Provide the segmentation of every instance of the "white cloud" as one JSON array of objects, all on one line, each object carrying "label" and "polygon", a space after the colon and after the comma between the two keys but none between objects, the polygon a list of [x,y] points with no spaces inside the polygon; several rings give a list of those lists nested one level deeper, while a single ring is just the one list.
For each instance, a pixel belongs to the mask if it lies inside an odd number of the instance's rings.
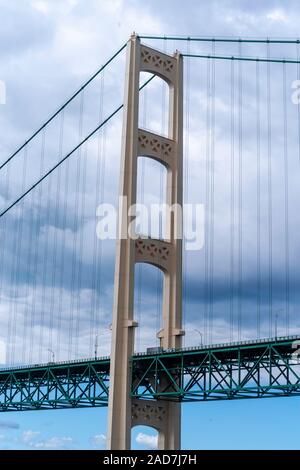
[{"label": "white cloud", "polygon": [[33,445],[34,441],[40,434],[40,432],[38,431],[27,430],[23,432],[20,439],[21,441],[22,442],[28,445]]},{"label": "white cloud", "polygon": [[54,436],[47,439],[34,443],[33,446],[37,449],[67,449],[71,447],[73,443],[74,442],[72,437],[60,437]]},{"label": "white cloud", "polygon": [[60,436],[53,436],[48,438],[42,439],[40,431],[25,430],[17,440],[18,442],[23,444],[28,447],[38,449],[67,449],[71,448],[74,441],[72,437],[66,436],[58,437]]},{"label": "white cloud", "polygon": [[138,434],[136,437],[136,441],[137,443],[142,445],[149,449],[157,449],[158,443],[158,437],[156,436],[146,434],[142,433],[138,433]]},{"label": "white cloud", "polygon": [[286,23],[288,22],[288,18],[284,11],[280,9],[276,9],[271,11],[266,15],[266,17],[267,19],[274,22],[279,22]]},{"label": "white cloud", "polygon": [[33,2],[32,3],[32,7],[36,10],[44,14],[47,14],[49,11],[49,5],[46,1],[38,0]]},{"label": "white cloud", "polygon": [[31,4],[32,8],[37,11],[45,15],[50,15],[48,14],[53,13],[55,18],[56,14],[62,13],[67,14],[71,12],[74,7],[78,4],[78,0],[64,0],[64,2],[52,0],[51,1],[47,0],[33,0]]},{"label": "white cloud", "polygon": [[106,440],[106,436],[103,434],[98,434],[96,435],[95,435],[90,438],[90,442],[92,446],[92,447],[97,448],[101,448],[101,449],[105,448]]}]

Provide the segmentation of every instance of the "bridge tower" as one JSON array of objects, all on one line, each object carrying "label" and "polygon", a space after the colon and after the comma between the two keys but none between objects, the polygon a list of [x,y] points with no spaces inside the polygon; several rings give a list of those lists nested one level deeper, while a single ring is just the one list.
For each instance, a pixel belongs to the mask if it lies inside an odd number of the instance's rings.
[{"label": "bridge tower", "polygon": [[[181,409],[179,402],[136,400],[130,398],[131,378],[131,357],[134,351],[134,330],[138,325],[134,318],[134,275],[135,263],[149,263],[164,271],[162,329],[157,333],[162,348],[180,348],[183,333],[182,325],[182,166],[183,114],[183,58],[177,51],[173,57],[141,44],[139,38],[133,35],[127,45],[127,56],[122,145],[120,193],[123,203],[120,213],[116,252],[114,306],[113,315],[108,427],[108,449],[130,449],[131,433],[132,426],[145,425],[155,428],[158,432],[158,449],[180,449]],[[139,156],[145,156],[156,160],[167,168],[167,204],[175,210],[170,211],[166,225],[166,239],[162,240],[128,236],[129,227],[134,223],[134,218],[127,210],[136,203],[137,173],[137,161]],[[145,71],[157,75],[169,85],[169,117],[168,138],[139,128],[138,121],[140,72]]]}]

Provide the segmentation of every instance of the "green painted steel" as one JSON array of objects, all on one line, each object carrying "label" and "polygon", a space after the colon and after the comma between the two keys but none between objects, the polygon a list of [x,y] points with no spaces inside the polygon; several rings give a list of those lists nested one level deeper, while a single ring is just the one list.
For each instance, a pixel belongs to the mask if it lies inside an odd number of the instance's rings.
[{"label": "green painted steel", "polygon": [[221,345],[195,350],[176,352],[149,357],[141,357],[136,364],[134,358],[131,396],[136,398],[153,399],[166,399],[180,401],[200,401],[300,395],[300,362],[298,358],[300,351],[300,340],[297,336],[276,338],[260,341]]},{"label": "green painted steel", "polygon": [[183,57],[192,58],[210,59],[215,60],[222,60],[239,61],[262,62],[269,63],[292,64],[299,64],[300,62],[299,60],[288,58],[271,58],[259,57],[241,56],[225,55],[221,55],[203,54],[183,53],[182,55]]},{"label": "green painted steel", "polygon": [[300,44],[300,38],[291,39],[259,38],[245,38],[235,37],[237,38],[229,37],[210,37],[188,36],[170,36],[166,35],[162,36],[158,35],[138,35],[139,39],[161,40],[184,41],[198,42],[227,43],[248,43],[271,44]]},{"label": "green painted steel", "polygon": [[[136,354],[132,360],[132,382],[131,397],[141,399],[188,401],[198,401],[286,396],[300,395],[300,362],[297,357],[300,353],[300,336],[293,336],[246,342],[215,345],[204,347],[165,351],[158,354]],[[108,400],[109,372],[109,357],[61,363],[52,363],[0,370],[0,411],[16,411],[107,406]]]},{"label": "green painted steel", "polygon": [[107,406],[108,396],[109,368],[109,358],[105,358],[99,361],[95,360],[76,361],[69,363],[62,363],[56,364],[50,363],[43,365],[35,365],[4,370],[0,370],[0,411],[17,411],[82,407],[101,406]]}]

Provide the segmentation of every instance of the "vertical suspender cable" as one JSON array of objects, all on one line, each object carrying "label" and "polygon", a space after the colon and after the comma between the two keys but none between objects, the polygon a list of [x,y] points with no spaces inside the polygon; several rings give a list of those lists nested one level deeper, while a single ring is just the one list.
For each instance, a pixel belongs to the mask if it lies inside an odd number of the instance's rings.
[{"label": "vertical suspender cable", "polygon": [[234,255],[235,239],[235,75],[234,62],[232,59],[231,64],[231,132],[231,160],[230,193],[230,332],[229,339],[231,343],[233,340],[234,311],[234,263],[235,259]]},{"label": "vertical suspender cable", "polygon": [[[186,65],[185,101],[185,134],[184,167],[184,204],[187,204],[189,200],[189,162],[190,140],[189,141],[190,133],[190,60],[187,60]],[[184,241],[185,241],[185,236],[183,235],[183,307],[182,316],[183,328],[185,329],[187,306],[188,299],[187,292],[187,282],[188,262],[188,258]],[[190,43],[191,42],[187,41],[187,54],[191,53],[190,52]],[[184,220],[184,225],[183,234],[187,225],[186,224],[187,220]],[[183,347],[185,344],[185,335],[183,338]]]},{"label": "vertical suspender cable", "polygon": [[[243,304],[242,300],[243,290],[243,79],[242,62],[241,59],[238,63],[238,77],[239,99],[239,143],[238,147],[239,157],[239,172],[238,176],[239,180],[238,189],[239,212],[238,229],[238,268],[238,341],[241,341],[242,323],[242,312]],[[240,42],[239,45],[239,56],[242,56],[242,47]]]},{"label": "vertical suspender cable", "polygon": [[[211,62],[212,71],[211,96],[211,126],[210,137],[211,141],[210,146],[211,153],[210,162],[210,171],[211,183],[210,188],[211,192],[210,201],[211,199],[210,216],[210,271],[209,275],[210,281],[210,302],[209,300],[210,307],[209,342],[212,343],[213,339],[214,306],[214,234],[215,202],[215,62],[213,59]],[[212,45],[212,55],[215,55],[215,43],[213,40]]]},{"label": "vertical suspender cable", "polygon": [[[87,176],[88,154],[88,150],[89,142],[86,141],[84,151],[82,178],[81,205],[80,203],[80,219],[81,227],[79,235],[79,242],[78,265],[77,264],[78,271],[77,275],[78,283],[78,293],[76,307],[77,314],[76,318],[75,327],[75,335],[76,339],[75,346],[75,357],[78,357],[78,354],[83,354],[83,348],[79,349],[79,343],[84,345],[84,343],[80,335],[81,331],[80,327],[82,314],[81,295],[82,297],[82,274],[84,263],[83,257],[84,241],[85,218],[86,202],[86,182]],[[84,310],[86,307],[84,304]]]},{"label": "vertical suspender cable", "polygon": [[[54,230],[52,250],[53,250],[53,258],[51,282],[50,303],[49,307],[50,327],[53,326],[55,313],[57,318],[57,322],[56,326],[57,330],[56,345],[55,349],[57,360],[60,360],[60,355],[61,321],[62,314],[61,310],[56,311],[55,306],[57,289],[57,271],[58,249],[57,245],[58,243],[58,225],[60,214],[60,202],[62,194],[61,191],[62,180],[61,176],[62,170],[59,166],[56,182],[55,201]],[[63,109],[60,115],[60,125],[58,149],[58,154],[60,159],[62,158],[63,152],[64,124],[64,118],[65,114]],[[48,341],[49,348],[53,349],[52,342]],[[63,287],[59,285],[58,297]],[[64,268],[60,266],[62,270]]]},{"label": "vertical suspender cable", "polygon": [[16,308],[15,304],[17,300],[16,296],[14,295],[16,286],[16,280],[17,262],[18,264],[17,257],[17,244],[19,228],[19,223],[17,229],[18,230],[13,230],[11,246],[13,260],[12,264],[10,268],[10,274],[9,297],[8,320],[8,342],[9,348],[8,353],[9,363],[12,364],[14,358],[15,340],[13,333],[14,327],[14,322],[13,313]]},{"label": "vertical suspender cable", "polygon": [[[96,322],[96,330],[100,329],[100,325],[103,324],[103,320],[101,317],[101,312],[105,313],[104,308],[101,308],[104,303],[100,294],[103,283],[104,266],[102,261],[103,259],[103,244],[101,243],[99,247],[99,258],[98,262],[99,264],[99,268],[97,268],[97,274],[96,278],[97,280],[97,284],[99,288],[99,316],[95,318]],[[101,188],[100,195],[101,201],[104,202],[104,199],[106,187],[105,185],[106,179],[106,173],[107,157],[106,153],[107,145],[107,130],[108,126],[104,126],[103,130],[102,147],[102,164],[100,184]],[[108,324],[105,331],[108,331],[109,326]]]},{"label": "vertical suspender cable", "polygon": [[[1,221],[1,232],[0,230],[1,235],[0,258],[0,301],[2,305],[5,300],[5,290],[6,286],[4,281],[5,273],[5,256],[6,252],[7,232],[7,218],[3,218],[5,219]],[[10,165],[8,165],[5,171],[4,186],[3,191],[4,195],[3,199],[8,201],[9,197],[10,172]],[[8,357],[6,357],[6,362],[8,362]],[[7,342],[7,348],[9,345]]]},{"label": "vertical suspender cable", "polygon": [[204,295],[204,333],[205,343],[208,344],[209,310],[209,283],[208,279],[209,267],[209,255],[210,235],[209,231],[210,201],[210,177],[209,179],[210,171],[210,121],[211,117],[210,106],[211,80],[211,74],[210,61],[208,58],[206,62],[207,66],[206,77],[207,82],[206,91],[206,148],[205,153],[206,167],[205,172],[206,176],[205,187],[205,254],[204,266],[205,264],[204,283],[205,288]]},{"label": "vertical suspender cable", "polygon": [[[92,292],[91,294],[90,330],[89,349],[91,357],[94,352],[94,341],[96,341],[97,329],[97,319],[96,315],[98,294],[101,300],[101,284],[99,281],[99,273],[102,268],[102,254],[103,242],[95,234],[93,249],[92,278],[91,288]],[[97,210],[97,205],[103,203],[105,166],[104,155],[104,129],[99,129],[97,136],[97,156],[96,171],[95,194],[95,199],[94,203],[95,211]],[[99,122],[102,122],[103,118],[104,89],[105,83],[104,72],[100,77],[99,109],[98,116]]]},{"label": "vertical suspender cable", "polygon": [[35,230],[34,225],[34,192],[32,192],[30,196],[30,201],[28,204],[29,209],[28,224],[28,240],[26,262],[26,280],[24,297],[26,303],[24,311],[23,336],[22,334],[22,347],[24,363],[29,363],[29,353],[30,331],[30,327],[32,311],[32,286],[30,285],[30,281],[32,282],[33,269],[34,243],[34,234]]},{"label": "vertical suspender cable", "polygon": [[260,65],[258,60],[256,63],[256,136],[257,140],[256,144],[257,156],[256,161],[257,169],[256,167],[257,189],[257,241],[256,239],[257,247],[257,314],[257,338],[260,338],[261,330],[260,332],[261,316],[261,180],[260,176],[261,166],[261,144],[260,140],[261,136],[261,128],[260,105]]},{"label": "vertical suspender cable", "polygon": [[[24,217],[24,201],[22,201],[20,208],[21,216],[19,222],[17,223],[16,238],[15,265],[13,269],[15,278],[11,286],[14,292],[12,301],[13,303],[12,328],[12,345],[10,362],[14,364],[15,358],[15,353],[17,337],[16,338],[17,329],[19,322],[18,318],[20,314],[24,315],[24,311],[22,311],[20,303],[18,297],[23,298],[23,291],[19,297],[18,294],[20,279],[20,264],[22,256],[22,243],[23,239]],[[25,189],[25,185],[27,172],[27,165],[28,157],[27,146],[24,149],[24,155],[22,173],[22,193]]]},{"label": "vertical suspender cable", "polygon": [[[42,185],[39,185],[38,190],[37,188],[38,193],[37,202],[36,208],[38,213],[36,218],[35,223],[36,224],[34,237],[33,271],[32,294],[32,303],[30,315],[30,325],[29,348],[29,363],[31,363],[33,358],[33,346],[35,342],[35,325],[37,304],[40,304],[40,294],[37,290],[38,278],[39,253],[41,232],[40,233],[41,223],[42,195]],[[42,175],[44,170],[45,156],[45,148],[46,132],[45,127],[42,131],[41,153],[40,164],[40,175]]]},{"label": "vertical suspender cable", "polygon": [[[65,277],[66,269],[66,233],[69,222],[69,200],[68,202],[70,186],[69,178],[70,174],[70,162],[68,158],[64,168],[64,180],[63,185],[64,189],[63,193],[64,197],[63,201],[64,201],[62,212],[62,237],[60,255],[60,270],[59,283],[60,287],[59,292],[57,305],[58,315],[58,322],[57,327],[58,331],[57,346],[56,356],[60,358],[61,350],[61,340],[63,332],[62,329],[67,323],[69,329],[70,325],[67,317],[68,313],[67,309],[68,299],[66,295],[67,289],[66,285],[67,285]],[[66,346],[62,352],[65,359],[67,358],[65,349],[67,346],[65,339],[62,343]],[[63,147],[63,129],[62,131],[62,149]],[[63,126],[63,121],[61,125]]]},{"label": "vertical suspender cable", "polygon": [[288,133],[287,110],[286,83],[286,65],[284,62],[282,65],[282,79],[283,101],[283,121],[284,153],[284,191],[285,223],[284,222],[285,228],[285,289],[286,327],[286,334],[289,335],[290,292],[290,265],[289,242],[289,175],[288,152]]},{"label": "vertical suspender cable", "polygon": [[[269,269],[269,276],[268,274],[269,282],[269,336],[272,337],[273,323],[273,256],[273,250],[272,229],[273,225],[272,218],[272,213],[273,209],[272,204],[272,139],[271,125],[272,121],[271,108],[271,92],[270,69],[270,62],[267,62],[267,118],[268,152],[268,224],[269,246],[269,263],[268,261]],[[267,58],[270,59],[270,45],[271,44],[267,43]]]},{"label": "vertical suspender cable", "polygon": [[[40,264],[42,272],[40,276],[41,280],[41,299],[39,317],[39,361],[42,361],[42,356],[43,350],[50,349],[52,350],[52,344],[48,340],[49,348],[45,348],[44,334],[46,329],[48,329],[48,336],[52,337],[53,329],[52,320],[50,314],[50,303],[48,304],[48,295],[49,288],[46,280],[49,278],[50,267],[48,267],[49,241],[49,235],[50,223],[49,225],[50,211],[51,195],[53,179],[53,176],[47,179],[44,190],[47,193],[46,198],[47,202],[46,206],[44,228],[45,226],[45,231],[43,235],[44,242],[43,245],[43,252]],[[48,316],[45,316],[45,311],[47,311]],[[51,258],[53,264],[53,255]],[[45,322],[45,318],[47,318],[46,324]]]},{"label": "vertical suspender cable", "polygon": [[[79,192],[81,177],[81,164],[82,146],[80,146],[78,150],[76,169],[75,188],[75,203],[74,210],[73,233],[72,261],[71,276],[71,288],[70,311],[70,326],[69,331],[68,352],[68,356],[71,360],[74,341],[76,342],[78,338],[74,338],[74,324],[78,313],[75,309],[76,282],[77,254],[77,246],[79,226]],[[78,131],[79,137],[80,142],[82,137],[83,121],[84,93],[82,90],[80,98],[79,121],[79,127]],[[80,295],[80,293],[77,288],[77,295]]]},{"label": "vertical suspender cable", "polygon": [[[20,261],[23,255],[25,259],[25,255],[23,253],[23,246],[24,224],[24,213],[25,205],[26,204],[22,203],[21,208],[22,213],[22,217],[20,223],[20,231],[18,235],[19,238],[17,254],[19,261],[17,268],[17,279],[16,284],[19,285],[20,279]],[[23,171],[22,178],[22,186],[23,184],[22,193],[25,189],[25,185],[27,176],[28,154],[28,150],[27,145],[24,149]],[[18,313],[19,312],[15,312],[14,315],[15,330],[17,333],[18,329],[21,333],[20,334],[22,338],[24,331],[17,317]],[[23,324],[26,321],[24,317],[26,309],[26,300],[27,302],[26,296],[23,295],[26,290],[25,286],[25,289],[22,288],[22,298],[26,299],[24,304],[23,302],[23,308],[21,309]],[[26,279],[22,281],[22,287],[25,285],[26,286]],[[22,358],[24,356],[25,350],[21,349]]]}]

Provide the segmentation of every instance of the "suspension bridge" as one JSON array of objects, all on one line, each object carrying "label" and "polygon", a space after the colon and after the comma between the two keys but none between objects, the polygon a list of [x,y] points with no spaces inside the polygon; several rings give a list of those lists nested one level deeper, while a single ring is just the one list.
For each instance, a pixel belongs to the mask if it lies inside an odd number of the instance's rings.
[{"label": "suspension bridge", "polygon": [[[134,35],[42,125],[0,164],[1,224],[0,274],[2,367],[0,371],[0,411],[14,411],[109,406],[109,448],[129,448],[131,427],[142,424],[159,430],[159,448],[179,449],[181,402],[194,401],[225,400],[299,395],[300,387],[298,298],[299,294],[298,200],[300,163],[300,107],[297,101],[297,87],[300,83],[300,40],[139,36]],[[181,216],[176,212],[168,219],[164,214],[151,226],[144,217],[135,231],[138,237],[113,240],[99,235],[97,225],[101,204],[108,211],[117,204],[119,173],[121,177],[120,196],[126,196],[130,206],[137,202],[146,207],[156,202],[183,205],[201,203],[205,209],[202,246],[199,225],[194,231],[195,214],[183,215],[183,240],[176,235]],[[133,218],[121,208],[119,226],[127,230]],[[4,140],[3,147],[9,155],[9,143]],[[123,101],[123,78],[125,74],[125,100]]]}]

